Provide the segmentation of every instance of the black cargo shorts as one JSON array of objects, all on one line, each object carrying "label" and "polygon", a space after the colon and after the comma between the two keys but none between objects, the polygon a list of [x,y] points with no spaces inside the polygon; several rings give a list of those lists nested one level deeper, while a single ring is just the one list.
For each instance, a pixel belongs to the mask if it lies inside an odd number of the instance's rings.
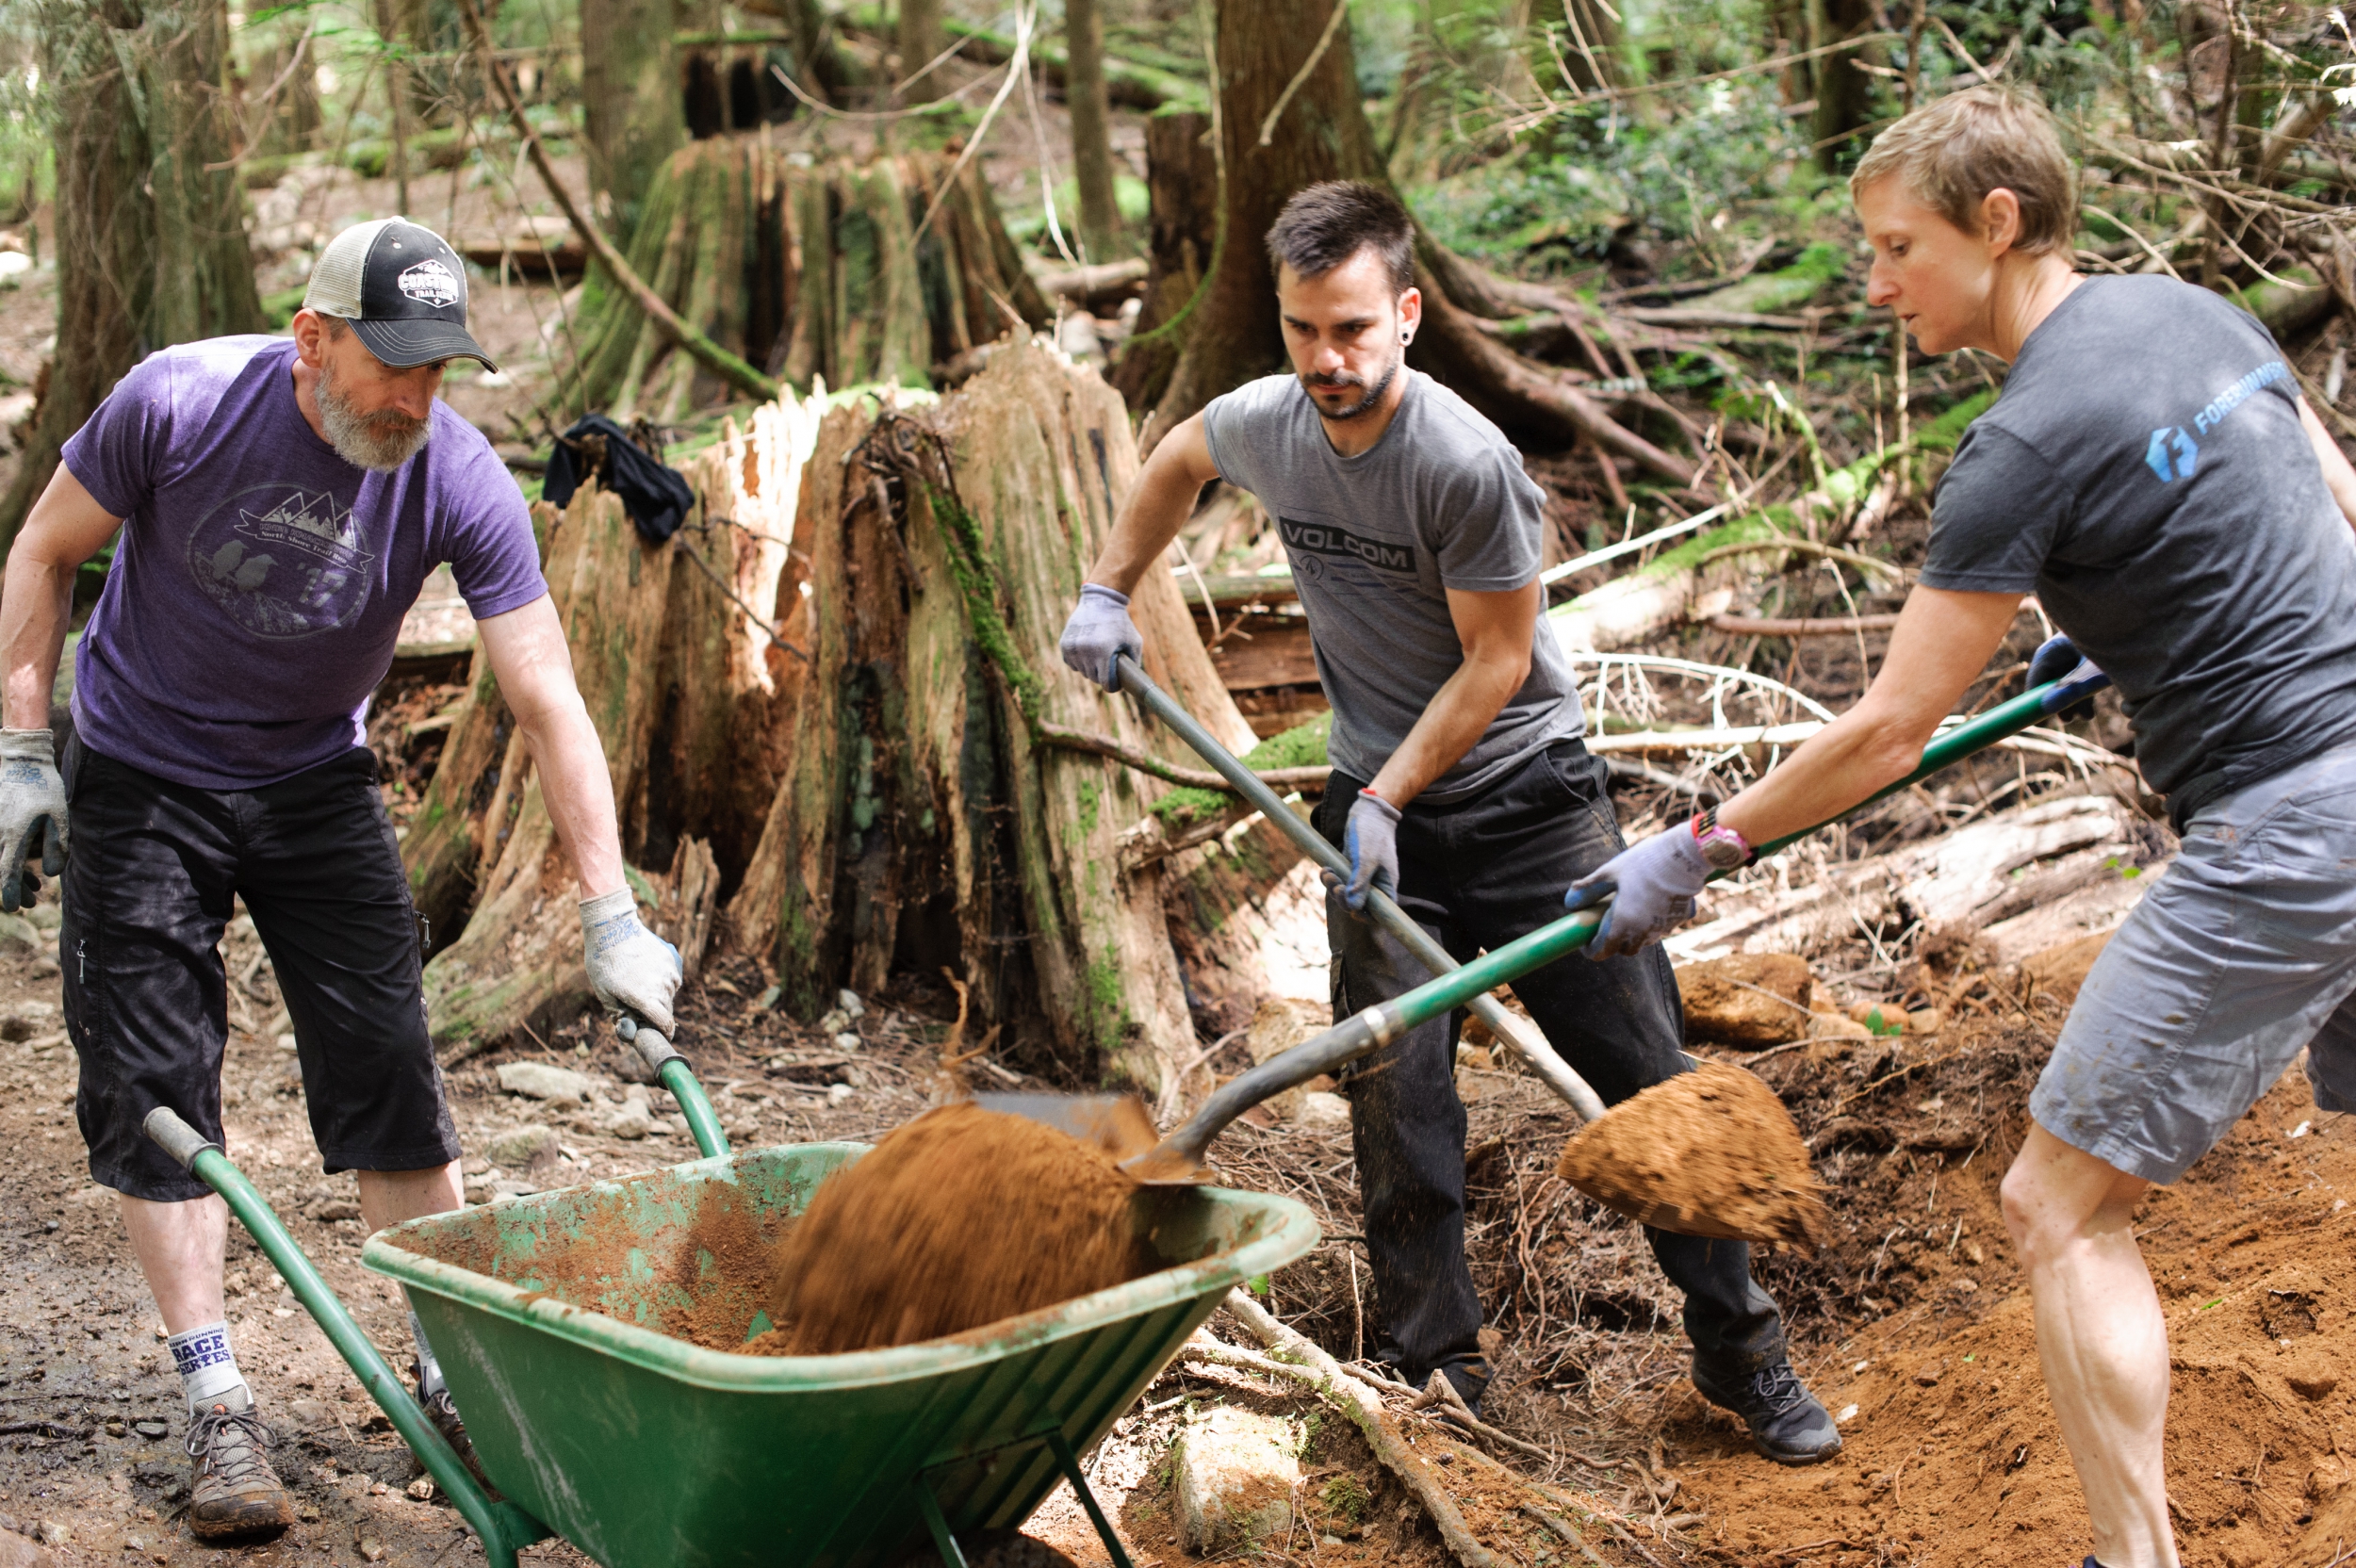
[{"label": "black cargo shorts", "polygon": [[226,1037],[226,980],[217,944],[240,895],[270,955],[292,1021],[312,1129],[327,1171],[429,1169],[458,1158],[459,1147],[426,1027],[416,918],[370,753],[361,748],[270,786],[221,792],[173,783],[93,751],[73,737],[65,754],[72,849],[63,881],[60,941],[65,1021],[81,1063],[76,1110],[94,1182],[143,1200],[179,1202],[210,1191],[144,1136],[140,1123],[155,1105],[169,1105],[209,1140],[221,1141],[221,1070]]}]

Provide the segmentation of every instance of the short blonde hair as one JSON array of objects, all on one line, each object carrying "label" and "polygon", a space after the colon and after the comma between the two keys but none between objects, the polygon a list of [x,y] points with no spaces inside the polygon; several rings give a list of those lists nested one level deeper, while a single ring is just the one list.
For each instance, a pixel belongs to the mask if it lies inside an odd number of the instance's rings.
[{"label": "short blonde hair", "polygon": [[2030,254],[2070,251],[2077,226],[2076,181],[2052,117],[2042,106],[2023,95],[1997,86],[1978,86],[1952,94],[1912,111],[1880,133],[1849,179],[1853,201],[1867,186],[1895,174],[1907,193],[1966,233],[1979,234],[1981,203],[1998,188],[2012,191],[2020,204],[2021,234],[2016,248]]}]

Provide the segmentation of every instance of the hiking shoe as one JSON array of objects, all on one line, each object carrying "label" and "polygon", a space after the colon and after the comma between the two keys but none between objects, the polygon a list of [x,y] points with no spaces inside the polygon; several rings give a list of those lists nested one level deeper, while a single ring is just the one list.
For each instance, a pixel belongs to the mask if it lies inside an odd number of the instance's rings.
[{"label": "hiking shoe", "polygon": [[[486,1476],[450,1392],[444,1387],[420,1399],[421,1407],[435,1429],[450,1444],[468,1471],[493,1502],[502,1500],[501,1494]],[[413,1378],[417,1377],[419,1369],[413,1364]]]},{"label": "hiking shoe", "polygon": [[295,1522],[291,1500],[262,1452],[276,1440],[257,1415],[250,1391],[240,1386],[193,1417],[184,1447],[194,1463],[188,1520],[194,1536],[209,1541],[281,1532]]},{"label": "hiking shoe", "polygon": [[1785,1358],[1749,1373],[1716,1373],[1697,1359],[1691,1377],[1694,1387],[1710,1401],[1739,1415],[1745,1422],[1757,1451],[1780,1463],[1798,1466],[1821,1462],[1840,1453],[1843,1444],[1836,1425],[1822,1404],[1806,1389]]}]

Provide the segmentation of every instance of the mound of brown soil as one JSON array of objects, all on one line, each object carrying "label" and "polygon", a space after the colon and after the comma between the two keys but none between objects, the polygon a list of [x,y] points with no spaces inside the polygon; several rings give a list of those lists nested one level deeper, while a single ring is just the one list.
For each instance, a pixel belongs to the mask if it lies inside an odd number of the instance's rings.
[{"label": "mound of brown soil", "polygon": [[762,1354],[828,1354],[909,1344],[958,1332],[1074,1298],[1136,1277],[1149,1267],[1130,1214],[1137,1187],[1105,1152],[1030,1119],[961,1103],[931,1111],[883,1137],[874,1151],[828,1178],[776,1256],[772,1319],[784,1327],[744,1348]]},{"label": "mound of brown soil", "polygon": [[1626,1100],[1567,1142],[1556,1173],[1596,1201],[1658,1228],[1687,1234],[1788,1243],[1812,1250],[1826,1226],[1822,1192],[1792,1119],[1772,1089],[1753,1074],[1726,1064],[1707,1063]]}]

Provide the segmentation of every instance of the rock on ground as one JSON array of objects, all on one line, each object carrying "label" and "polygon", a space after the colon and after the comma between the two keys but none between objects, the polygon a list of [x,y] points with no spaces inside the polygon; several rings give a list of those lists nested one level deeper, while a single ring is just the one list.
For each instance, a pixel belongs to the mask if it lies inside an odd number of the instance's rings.
[{"label": "rock on ground", "polygon": [[1189,1550],[1205,1555],[1250,1548],[1266,1536],[1283,1530],[1292,1519],[1292,1493],[1299,1485],[1301,1433],[1290,1420],[1225,1405],[1216,1406],[1184,1430],[1173,1451],[1181,1538]]},{"label": "rock on ground", "polygon": [[1808,1031],[1814,982],[1805,959],[1787,954],[1739,954],[1681,966],[1676,969],[1688,1032],[1695,1037],[1739,1046],[1764,1047],[1802,1038]]},{"label": "rock on ground", "polygon": [[567,1101],[577,1103],[587,1103],[594,1087],[594,1081],[583,1074],[542,1062],[524,1060],[502,1064],[497,1069],[499,1086],[509,1092],[542,1101]]}]

